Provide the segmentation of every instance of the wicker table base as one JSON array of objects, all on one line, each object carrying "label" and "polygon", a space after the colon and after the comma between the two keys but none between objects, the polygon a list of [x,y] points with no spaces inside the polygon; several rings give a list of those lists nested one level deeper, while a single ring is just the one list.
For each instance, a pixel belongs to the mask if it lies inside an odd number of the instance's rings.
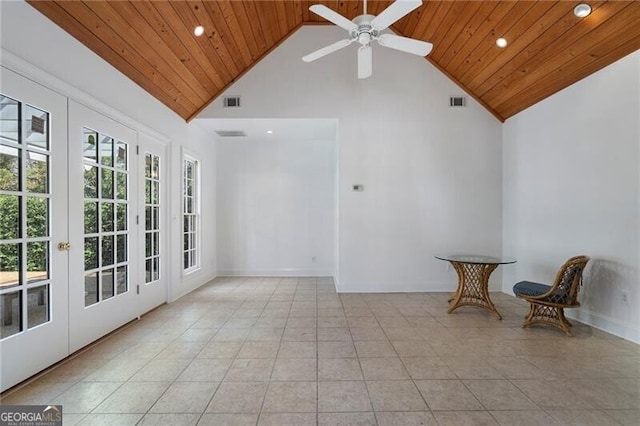
[{"label": "wicker table base", "polygon": [[488,283],[491,273],[497,268],[498,264],[490,264],[468,263],[450,261],[456,271],[459,279],[456,292],[450,301],[449,313],[462,306],[476,306],[487,310],[493,313],[500,319],[503,319],[490,298],[488,290]]}]

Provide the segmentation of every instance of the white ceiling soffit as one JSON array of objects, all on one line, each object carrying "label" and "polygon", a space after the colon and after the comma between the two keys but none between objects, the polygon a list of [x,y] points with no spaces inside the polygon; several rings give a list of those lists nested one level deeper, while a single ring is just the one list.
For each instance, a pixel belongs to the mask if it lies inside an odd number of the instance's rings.
[{"label": "white ceiling soffit", "polygon": [[[197,123],[210,130],[217,133],[230,130],[239,131],[245,133],[248,137],[241,137],[243,141],[262,140],[273,138],[291,140],[336,140],[337,136],[337,119],[220,119],[205,118],[201,119],[196,119]],[[231,143],[239,138],[219,138],[219,140],[231,141]],[[273,133],[266,133],[270,131]]]}]

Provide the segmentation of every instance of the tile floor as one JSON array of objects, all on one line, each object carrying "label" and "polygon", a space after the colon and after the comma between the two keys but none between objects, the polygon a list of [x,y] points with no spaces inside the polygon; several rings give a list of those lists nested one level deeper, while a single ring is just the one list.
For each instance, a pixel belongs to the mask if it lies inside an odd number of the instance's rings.
[{"label": "tile floor", "polygon": [[448,293],[394,294],[336,294],[331,278],[219,278],[172,304],[162,306],[23,387],[4,396],[2,403],[62,404],[66,425],[353,425],[640,425],[640,346],[576,323],[574,339],[557,330],[544,327],[519,328],[527,309],[526,303],[499,292],[491,296],[504,318],[501,322],[494,315],[474,307],[463,307],[451,314],[446,313]]}]

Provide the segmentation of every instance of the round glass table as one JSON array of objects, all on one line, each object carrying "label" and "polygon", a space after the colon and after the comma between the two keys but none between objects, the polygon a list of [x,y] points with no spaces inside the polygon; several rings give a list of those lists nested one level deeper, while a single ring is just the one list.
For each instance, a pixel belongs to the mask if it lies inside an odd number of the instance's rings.
[{"label": "round glass table", "polygon": [[445,255],[436,255],[435,258],[441,260],[450,262],[458,275],[458,287],[453,297],[449,300],[450,304],[448,311],[450,313],[461,306],[475,306],[483,308],[493,313],[500,319],[503,319],[490,298],[488,290],[488,284],[490,275],[499,265],[515,263],[516,259],[508,257],[499,257],[479,255],[453,254],[447,254]]}]

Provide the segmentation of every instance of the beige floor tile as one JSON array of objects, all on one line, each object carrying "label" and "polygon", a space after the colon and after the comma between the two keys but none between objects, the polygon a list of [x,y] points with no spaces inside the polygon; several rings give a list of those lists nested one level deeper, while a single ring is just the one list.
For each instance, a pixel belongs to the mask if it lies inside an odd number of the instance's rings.
[{"label": "beige floor tile", "polygon": [[280,358],[276,360],[271,379],[273,381],[313,381],[317,380],[317,361],[315,358],[291,359]]},{"label": "beige floor tile", "polygon": [[263,412],[268,413],[275,413],[316,412],[317,408],[317,382],[271,382],[267,391],[263,407]]},{"label": "beige floor tile", "polygon": [[613,418],[621,424],[627,426],[637,426],[640,422],[640,410],[604,410],[608,415]]},{"label": "beige floor tile", "polygon": [[174,380],[182,373],[189,363],[189,360],[180,359],[176,360],[160,359],[153,359],[129,379],[130,381],[145,382],[157,381],[160,382],[170,382]]},{"label": "beige floor tile", "polygon": [[317,327],[320,328],[347,327],[349,327],[345,316],[338,317],[317,317]]},{"label": "beige floor tile", "polygon": [[381,327],[350,327],[352,338],[355,341],[388,341],[387,337]]},{"label": "beige floor tile", "polygon": [[515,385],[530,399],[540,407],[544,409],[596,409],[601,407],[597,406],[594,401],[586,399],[579,395],[566,385],[566,379],[532,379],[528,380],[522,379],[519,379],[510,381]]},{"label": "beige floor tile", "polygon": [[351,341],[351,335],[349,329],[345,327],[337,327],[335,328],[318,328],[317,333],[317,337],[318,341]]},{"label": "beige floor tile", "polygon": [[317,423],[317,417],[315,413],[262,413],[259,418],[258,422],[258,426],[315,426]]},{"label": "beige floor tile", "polygon": [[110,360],[96,370],[94,366],[94,371],[83,379],[83,381],[87,381],[106,382],[110,381],[115,382],[122,382],[126,381],[148,364],[150,360],[137,358],[131,359],[127,359],[120,355],[115,358]]},{"label": "beige floor tile", "polygon": [[400,340],[391,342],[393,346],[397,352],[399,356],[404,357],[436,357],[436,354],[428,343],[424,341],[404,341]]},{"label": "beige floor tile", "polygon": [[548,414],[557,420],[558,424],[576,426],[611,426],[620,424],[614,417],[610,416],[607,412],[599,410],[555,410],[547,410]]},{"label": "beige floor tile", "polygon": [[318,413],[318,426],[375,426],[377,425],[375,416],[373,412],[365,412],[361,413]]},{"label": "beige floor tile", "polygon": [[317,358],[317,347],[316,342],[281,342],[277,357],[280,358],[290,359],[291,358]]},{"label": "beige floor tile", "polygon": [[[564,384],[567,388],[571,389],[578,395],[586,400],[595,402],[593,408],[616,409],[640,409],[640,399],[637,392],[630,393],[623,389],[612,381],[599,379],[569,379]],[[640,380],[637,380],[637,386],[640,386]]]},{"label": "beige floor tile", "polygon": [[368,328],[372,327],[376,328],[380,326],[376,318],[372,315],[366,316],[361,317],[357,316],[348,316],[347,319],[348,326],[351,328]]},{"label": "beige floor tile", "polygon": [[455,373],[460,379],[501,379],[505,378],[503,374],[478,356],[471,357],[467,356],[462,357],[447,357],[444,360],[449,369]]},{"label": "beige floor tile", "polygon": [[236,359],[231,365],[224,379],[226,381],[246,381],[250,382],[257,381],[269,381],[275,360],[273,359]]},{"label": "beige floor tile", "polygon": [[409,379],[410,377],[402,363],[400,358],[365,358],[360,360],[362,371],[366,380],[396,380]]},{"label": "beige floor tile", "polygon": [[398,355],[395,350],[393,346],[387,341],[358,341],[354,342],[356,349],[357,354],[359,358],[370,358],[397,357]]},{"label": "beige floor tile", "polygon": [[372,404],[375,411],[423,411],[428,409],[419,392],[412,381],[368,381],[367,386]]},{"label": "beige floor tile", "polygon": [[220,330],[217,328],[194,328],[192,327],[184,332],[178,339],[185,342],[202,342],[206,343]]},{"label": "beige floor tile", "polygon": [[84,414],[64,413],[63,416],[63,422],[64,426],[75,426],[79,424],[84,418],[88,416],[88,414]]},{"label": "beige floor tile", "polygon": [[223,379],[231,364],[232,360],[230,359],[206,359],[196,359],[191,362],[176,380],[184,382],[217,382],[223,380]]},{"label": "beige floor tile", "polygon": [[258,414],[221,414],[205,413],[197,424],[200,426],[255,426],[258,420]]},{"label": "beige floor tile", "polygon": [[211,341],[218,342],[241,342],[245,340],[249,335],[251,329],[220,329],[214,336]]},{"label": "beige floor tile", "polygon": [[409,328],[414,327],[402,316],[394,316],[390,317],[380,316],[376,316],[377,322],[378,320],[379,325],[385,329],[390,328]]},{"label": "beige floor tile", "polygon": [[529,398],[510,382],[505,380],[464,380],[463,382],[468,389],[476,396],[486,409],[491,410],[535,410],[540,409]]},{"label": "beige floor tile", "polygon": [[318,342],[317,346],[318,350],[318,358],[355,358],[357,357],[355,348],[353,342]]},{"label": "beige floor tile", "polygon": [[76,384],[72,382],[50,382],[39,380],[33,382],[12,392],[2,396],[0,399],[0,403],[5,404],[28,405],[40,404],[51,401],[56,397]]},{"label": "beige floor tile", "polygon": [[284,328],[275,327],[277,328],[255,328],[251,329],[247,337],[247,341],[259,341],[278,342],[282,339]]},{"label": "beige floor tile", "polygon": [[280,346],[280,342],[272,341],[248,341],[244,343],[241,349],[237,355],[237,358],[275,358],[278,352]]},{"label": "beige floor tile", "polygon": [[[94,414],[89,414],[76,424],[82,426],[132,426],[137,424],[144,414],[113,414],[98,413]],[[66,414],[63,419],[65,426],[69,423],[68,422]]]},{"label": "beige floor tile", "polygon": [[187,342],[181,341],[177,341],[170,344],[157,355],[154,359],[186,359],[190,360],[195,358],[207,343],[203,341],[191,341]]},{"label": "beige floor tile", "polygon": [[[63,413],[89,413],[116,391],[123,383],[114,382],[80,382],[71,387],[63,393],[49,401],[56,405],[63,405]],[[3,399],[3,405],[10,402]],[[37,402],[39,404],[46,403],[42,400]]]},{"label": "beige floor tile", "polygon": [[195,426],[200,418],[200,414],[188,413],[147,413],[137,425],[156,426]]},{"label": "beige floor tile", "polygon": [[379,426],[397,426],[401,425],[410,426],[436,426],[437,422],[431,413],[426,411],[419,412],[377,412],[376,415]]},{"label": "beige floor tile", "polygon": [[286,328],[282,340],[285,341],[316,341],[316,327],[301,327],[299,328]]},{"label": "beige floor tile", "polygon": [[434,412],[433,414],[439,426],[489,426],[498,425],[497,421],[486,411],[452,411],[448,412],[444,411]]},{"label": "beige floor tile", "polygon": [[372,409],[367,390],[364,381],[342,381],[338,382],[320,382],[318,385],[318,408],[319,412],[360,412],[371,411]]},{"label": "beige floor tile", "polygon": [[557,423],[555,419],[547,413],[541,410],[528,410],[510,411],[506,410],[504,411],[491,411],[490,413],[500,425],[509,426],[547,426],[556,425]]},{"label": "beige floor tile", "polygon": [[335,318],[345,318],[344,310],[340,307],[338,303],[324,303],[322,308],[319,305],[318,312],[318,317],[330,318],[334,317]]},{"label": "beige floor tile", "polygon": [[320,358],[318,361],[318,380],[325,381],[350,380],[362,380],[363,378],[360,365],[357,359],[353,358]]},{"label": "beige floor tile", "polygon": [[438,357],[411,357],[407,358],[401,358],[411,377],[415,380],[428,379],[457,379],[458,377],[451,371],[443,360]]},{"label": "beige floor tile", "polygon": [[218,382],[175,382],[170,386],[149,411],[153,413],[200,413],[204,412],[219,384]]},{"label": "beige floor tile", "polygon": [[286,316],[284,317],[260,317],[255,324],[255,328],[270,328],[274,329],[278,328],[284,329],[287,322]]},{"label": "beige floor tile", "polygon": [[146,413],[151,407],[155,403],[168,387],[170,383],[162,382],[126,382],[94,410],[95,413]]},{"label": "beige floor tile", "polygon": [[57,366],[38,379],[39,382],[76,382],[95,372],[96,368],[96,360],[88,358],[81,358],[77,359],[71,359]]},{"label": "beige floor tile", "polygon": [[384,331],[390,341],[394,342],[397,341],[424,341],[424,339],[420,333],[418,333],[416,329],[412,327],[394,328],[385,327]]},{"label": "beige floor tile", "polygon": [[287,324],[286,328],[315,328],[317,324],[317,319],[315,318],[296,317],[292,317],[287,320]]},{"label": "beige floor tile", "polygon": [[237,354],[241,348],[243,344],[242,342],[209,342],[201,351],[196,358],[234,358]]},{"label": "beige floor tile", "polygon": [[415,383],[430,409],[434,411],[481,410],[484,408],[474,395],[468,390],[460,380],[416,380]]},{"label": "beige floor tile", "polygon": [[235,383],[229,382],[223,382],[219,387],[206,410],[208,412],[231,413],[259,413],[262,406],[268,383],[264,382],[239,382]]}]

